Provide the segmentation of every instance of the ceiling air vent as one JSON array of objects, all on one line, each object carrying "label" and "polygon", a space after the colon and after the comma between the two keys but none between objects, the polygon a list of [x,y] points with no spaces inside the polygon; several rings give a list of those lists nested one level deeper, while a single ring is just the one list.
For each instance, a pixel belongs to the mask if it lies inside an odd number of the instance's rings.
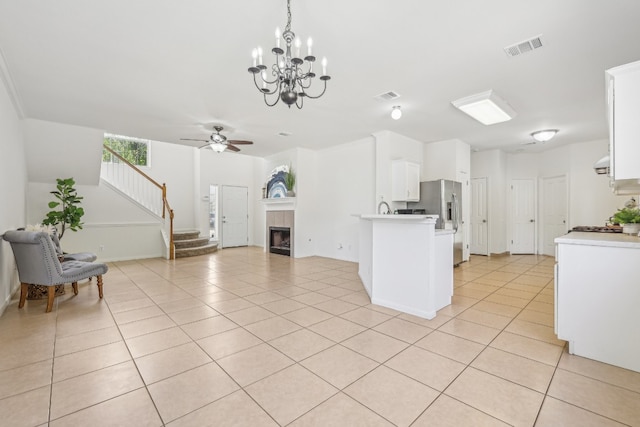
[{"label": "ceiling air vent", "polygon": [[383,93],[376,96],[373,98],[379,101],[386,101],[393,100],[401,96],[396,92],[392,91],[388,91],[388,92]]},{"label": "ceiling air vent", "polygon": [[505,53],[510,57],[514,57],[537,49],[543,47],[541,35],[515,44],[504,48]]}]

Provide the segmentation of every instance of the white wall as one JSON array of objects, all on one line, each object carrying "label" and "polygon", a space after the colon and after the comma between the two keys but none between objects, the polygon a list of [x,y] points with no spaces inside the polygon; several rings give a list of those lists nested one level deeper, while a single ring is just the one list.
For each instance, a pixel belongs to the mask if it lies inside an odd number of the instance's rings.
[{"label": "white wall", "polygon": [[423,168],[421,181],[429,181],[441,179],[453,180],[462,183],[461,208],[462,206],[463,258],[466,262],[469,258],[470,220],[470,177],[471,161],[470,146],[466,143],[457,139],[452,139],[425,144],[423,152]]},{"label": "white wall", "polygon": [[[494,150],[472,153],[471,177],[488,177],[489,192],[489,229],[490,253],[500,253],[508,250],[509,208],[506,194],[508,186],[512,179],[532,178],[539,182],[541,178],[563,175],[567,177],[569,185],[569,209],[568,228],[579,225],[604,225],[610,216],[628,200],[629,196],[616,196],[609,190],[608,177],[595,174],[593,164],[607,152],[608,143],[605,139],[563,146],[537,154],[531,153],[505,154],[499,150]],[[541,247],[540,237],[537,246]],[[538,197],[542,194],[538,188]]]},{"label": "white wall", "polygon": [[[0,168],[0,219],[0,234],[8,230],[12,230],[24,226],[26,219],[26,202],[25,198],[27,181],[27,172],[23,131],[20,119],[13,106],[12,101],[4,84],[4,79],[0,79],[0,150],[2,161]],[[18,276],[12,251],[8,242],[0,239],[0,314],[4,311],[10,300],[11,296],[19,286]]]},{"label": "white wall", "polygon": [[[316,255],[316,243],[318,223],[321,219],[322,204],[317,195],[318,176],[317,153],[308,149],[294,148],[267,157],[264,161],[262,172],[262,180],[260,186],[260,194],[262,187],[266,186],[267,180],[275,168],[284,165],[291,166],[296,172],[296,184],[294,188],[296,195],[294,221],[293,251],[296,258],[305,257]],[[261,230],[262,242],[261,246],[265,246],[266,233],[265,229],[266,215],[265,206],[261,204],[256,211],[256,219],[261,222],[262,226]]]},{"label": "white wall", "polygon": [[506,203],[507,173],[507,167],[506,154],[500,150],[490,150],[472,153],[471,158],[471,178],[487,178],[487,201],[489,253],[492,254],[502,253],[507,251],[506,243],[507,239],[507,207]]},{"label": "white wall", "polygon": [[25,119],[24,124],[26,157],[29,182],[55,183],[57,178],[66,178],[73,177],[77,184],[98,185],[100,172],[104,131],[102,130],[32,119]]},{"label": "white wall", "polygon": [[[78,195],[84,197],[82,204],[86,214],[82,217],[83,229],[76,232],[67,231],[61,241],[63,250],[70,253],[77,252],[95,252],[99,261],[109,261],[159,257],[163,256],[162,228],[160,219],[107,185],[84,185],[76,180]],[[150,146],[150,167],[140,167],[144,172],[160,184],[166,183],[168,200],[175,213],[174,230],[196,229],[196,217],[194,207],[194,181],[192,171],[194,167],[193,148],[174,144],[152,142]],[[55,199],[49,192],[55,190],[55,177],[65,178],[71,176],[75,179],[77,170],[67,165],[65,170],[52,169],[42,176],[56,176],[48,182],[30,181],[27,190],[27,223],[32,224],[41,222],[49,210],[47,203]],[[28,128],[48,129],[55,128],[59,138],[64,139],[64,132],[68,133],[70,139],[80,143],[77,136],[84,133],[96,133],[100,135],[100,150],[98,159],[101,160],[103,131],[99,130],[88,130],[71,126],[53,124],[37,121],[29,121]],[[99,172],[100,162],[95,168]],[[74,163],[81,163],[74,157]]]},{"label": "white wall", "polygon": [[258,158],[230,152],[217,153],[211,150],[204,149],[197,152],[195,158],[198,158],[200,173],[197,185],[195,201],[197,219],[192,227],[200,230],[201,236],[207,236],[209,232],[209,185],[217,185],[220,192],[223,186],[239,186],[248,188],[248,210],[249,214],[248,231],[250,245],[263,245],[263,238],[255,224],[262,220],[256,212],[260,209],[259,202],[261,189],[256,186],[256,176],[262,169],[263,160]]},{"label": "white wall", "polygon": [[[316,253],[320,256],[358,262],[359,220],[354,215],[373,213],[376,207],[376,191],[375,187],[376,177],[376,145],[373,136],[356,141],[332,147],[319,152],[317,158],[317,186],[314,195],[318,202],[316,218]],[[389,171],[392,165],[388,162]]]},{"label": "white wall", "polygon": [[509,179],[518,178],[541,178],[567,175],[569,184],[569,227],[580,225],[603,225],[617,209],[623,207],[624,201],[628,200],[630,196],[616,196],[610,191],[608,177],[596,174],[593,169],[593,164],[608,151],[608,140],[598,140],[567,145],[538,154],[508,155],[508,166]]},{"label": "white wall", "polygon": [[585,225],[602,225],[620,208],[624,207],[624,202],[632,196],[616,196],[609,188],[609,176],[596,174],[592,166],[600,158],[607,153],[608,145],[608,140],[599,140],[571,146],[571,164],[570,191],[571,196],[569,205],[570,215],[570,226]]},{"label": "white wall", "polygon": [[294,215],[295,226],[294,245],[295,257],[305,257],[317,255],[316,247],[320,237],[318,233],[318,224],[322,221],[322,217],[325,210],[326,202],[317,196],[317,189],[321,180],[317,164],[317,153],[307,149],[297,149],[297,160],[295,168],[297,180],[295,189],[297,202],[295,216]]},{"label": "white wall", "polygon": [[[101,262],[130,259],[137,259],[163,256],[161,236],[161,223],[158,217],[146,210],[126,196],[106,185],[97,186],[89,185],[76,185],[77,195],[83,197],[82,204],[85,214],[82,219],[83,229],[74,232],[67,229],[61,241],[61,245],[64,251],[69,253],[80,252],[94,252]],[[49,209],[48,202],[57,200],[49,193],[57,188],[54,183],[32,183],[27,186],[27,224],[41,223]]]},{"label": "white wall", "polygon": [[150,146],[150,167],[144,167],[140,169],[147,174],[158,183],[167,185],[167,199],[174,211],[174,231],[197,229],[196,215],[194,207],[194,187],[197,181],[194,180],[193,170],[196,162],[193,153],[195,148],[181,145],[153,141]]},{"label": "white wall", "polygon": [[392,202],[392,162],[395,160],[406,160],[421,165],[421,175],[424,169],[423,162],[423,151],[424,143],[390,131],[383,131],[373,134],[375,142],[375,197],[371,202],[371,207],[365,211],[359,213],[369,213],[376,212],[378,204],[383,200],[389,204],[392,211],[408,207],[405,202]]}]

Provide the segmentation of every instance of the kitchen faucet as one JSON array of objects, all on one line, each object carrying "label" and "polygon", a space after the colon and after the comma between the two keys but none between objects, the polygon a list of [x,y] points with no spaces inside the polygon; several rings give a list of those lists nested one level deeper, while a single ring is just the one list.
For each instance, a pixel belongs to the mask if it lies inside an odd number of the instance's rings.
[{"label": "kitchen faucet", "polygon": [[[388,204],[388,203],[383,200],[378,204],[378,208],[377,209],[378,214],[382,213],[383,214],[391,214],[391,210],[389,205]],[[380,212],[381,208],[383,205],[386,206],[386,212]]]}]

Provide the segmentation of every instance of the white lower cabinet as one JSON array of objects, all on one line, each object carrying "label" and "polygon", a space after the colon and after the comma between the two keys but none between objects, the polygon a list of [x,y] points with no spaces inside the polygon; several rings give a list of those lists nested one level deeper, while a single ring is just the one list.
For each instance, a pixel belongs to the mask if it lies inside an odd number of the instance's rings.
[{"label": "white lower cabinet", "polygon": [[620,235],[614,236],[598,233],[571,233],[557,239],[557,262],[555,272],[555,330],[558,338],[569,342],[569,353],[640,372],[640,281],[638,274],[640,263],[640,238]]}]

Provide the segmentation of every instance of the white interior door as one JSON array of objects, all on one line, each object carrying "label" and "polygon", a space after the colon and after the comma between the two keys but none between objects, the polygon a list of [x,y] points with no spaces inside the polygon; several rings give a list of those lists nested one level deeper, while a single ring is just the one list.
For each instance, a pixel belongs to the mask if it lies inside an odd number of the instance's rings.
[{"label": "white interior door", "polygon": [[487,177],[471,179],[471,215],[470,219],[471,227],[470,252],[473,254],[488,255],[488,235],[487,188]]},{"label": "white interior door", "polygon": [[221,194],[222,196],[221,214],[222,226],[222,238],[221,240],[223,248],[227,247],[248,246],[248,191],[247,187],[223,186]]},{"label": "white interior door", "polygon": [[543,178],[542,189],[543,193],[542,204],[542,249],[543,254],[552,256],[555,255],[555,246],[554,239],[559,236],[566,234],[568,229],[568,209],[567,202],[568,198],[567,181],[566,176],[553,177]]},{"label": "white interior door", "polygon": [[535,244],[536,226],[535,222],[536,216],[535,179],[516,179],[511,182],[510,190],[511,212],[511,247],[510,252],[513,254],[531,254],[535,253]]}]

